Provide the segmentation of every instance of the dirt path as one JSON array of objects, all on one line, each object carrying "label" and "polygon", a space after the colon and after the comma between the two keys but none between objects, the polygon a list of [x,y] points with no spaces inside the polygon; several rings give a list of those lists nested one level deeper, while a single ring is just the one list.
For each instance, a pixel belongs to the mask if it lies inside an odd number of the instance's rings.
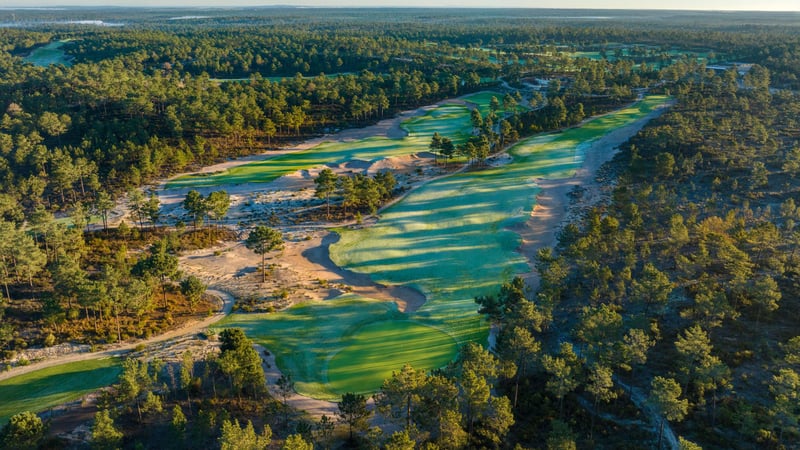
[{"label": "dirt path", "polygon": [[18,366],[0,373],[0,381],[16,376],[47,368],[69,363],[103,358],[123,356],[135,348],[142,345],[146,346],[178,338],[195,333],[217,322],[231,312],[234,301],[233,297],[227,293],[216,290],[208,290],[207,293],[216,297],[222,301],[222,308],[216,313],[201,321],[190,323],[182,327],[160,335],[144,340],[114,345],[102,351],[68,354],[33,363],[26,366]]}]

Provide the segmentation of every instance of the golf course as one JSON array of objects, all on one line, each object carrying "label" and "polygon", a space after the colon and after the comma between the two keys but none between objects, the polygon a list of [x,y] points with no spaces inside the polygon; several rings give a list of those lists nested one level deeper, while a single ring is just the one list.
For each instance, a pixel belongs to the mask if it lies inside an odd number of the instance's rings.
[{"label": "golf course", "polygon": [[507,228],[530,219],[539,189],[536,180],[567,178],[582,166],[585,152],[594,141],[618,129],[641,121],[666,101],[663,96],[651,96],[631,106],[584,122],[581,126],[524,140],[507,150],[510,157],[505,162],[461,172],[429,182],[382,212],[375,226],[357,229],[339,229],[340,240],[330,247],[330,257],[340,267],[370,275],[376,283],[410,286],[425,294],[427,301],[420,309],[409,313],[400,313],[392,303],[348,295],[322,302],[306,302],[275,314],[233,314],[220,323],[219,327],[241,327],[251,337],[275,353],[278,366],[295,378],[298,392],[312,397],[334,399],[346,392],[370,392],[376,390],[387,376],[407,362],[417,367],[429,369],[443,366],[455,356],[458,345],[470,341],[486,342],[489,325],[476,313],[475,296],[494,293],[502,282],[530,270],[525,257],[517,252],[521,239]]}]

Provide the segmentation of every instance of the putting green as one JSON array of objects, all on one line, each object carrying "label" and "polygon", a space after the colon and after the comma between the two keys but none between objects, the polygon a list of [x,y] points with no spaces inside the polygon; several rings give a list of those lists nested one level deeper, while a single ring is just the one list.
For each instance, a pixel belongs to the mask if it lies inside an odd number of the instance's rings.
[{"label": "putting green", "polygon": [[332,357],[328,365],[328,386],[331,391],[340,395],[348,392],[363,393],[370,393],[394,372],[407,363],[414,367],[434,368],[443,367],[450,361],[457,350],[456,342],[447,334],[439,330],[413,321],[401,320],[397,321],[384,321],[367,324],[342,340],[343,349]]},{"label": "putting green", "polygon": [[214,326],[220,328],[237,327],[243,329],[250,338],[275,352],[277,365],[285,372],[291,374],[296,382],[296,390],[315,398],[335,399],[339,396],[327,384],[328,361],[343,348],[343,342],[347,336],[352,335],[360,328],[371,323],[401,320],[404,316],[399,313],[395,304],[365,298],[355,295],[343,295],[333,301],[301,303],[277,314],[232,314]]},{"label": "putting green", "polygon": [[12,416],[25,410],[36,412],[42,411],[50,407],[73,401],[88,393],[100,388],[114,383],[121,372],[120,360],[116,358],[106,358],[65,364],[39,370],[0,381],[0,425],[4,424]]},{"label": "putting green", "polygon": [[[356,230],[340,230],[341,240],[330,247],[331,257],[341,267],[368,274],[378,283],[413,286],[425,294],[428,300],[419,310],[409,314],[399,313],[393,304],[348,296],[330,301],[304,304],[273,315],[235,315],[226,320],[226,326],[241,326],[246,333],[276,352],[279,366],[293,373],[299,392],[315,397],[332,398],[345,391],[369,392],[378,389],[383,379],[408,361],[425,370],[440,367],[455,356],[457,345],[470,341],[485,342],[489,329],[477,312],[473,297],[495,292],[503,281],[530,270],[526,260],[516,252],[520,238],[508,228],[529,218],[538,192],[536,178],[561,178],[570,175],[583,164],[583,153],[593,141],[618,128],[640,120],[665,101],[665,97],[649,97],[635,105],[589,121],[581,127],[523,140],[508,151],[513,160],[502,166],[460,173],[436,180],[411,193],[400,202],[382,212],[380,219],[373,227]],[[415,363],[408,360],[412,355],[425,355]]]}]

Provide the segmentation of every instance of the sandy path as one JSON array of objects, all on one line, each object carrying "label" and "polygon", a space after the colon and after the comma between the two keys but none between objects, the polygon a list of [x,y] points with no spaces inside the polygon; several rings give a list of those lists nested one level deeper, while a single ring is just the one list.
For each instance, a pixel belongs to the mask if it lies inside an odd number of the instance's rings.
[{"label": "sandy path", "polygon": [[32,363],[26,366],[18,366],[0,373],[0,381],[16,376],[51,367],[69,363],[103,358],[123,356],[138,346],[142,345],[146,346],[174,339],[195,333],[217,322],[231,312],[234,300],[232,296],[227,293],[216,290],[208,290],[207,293],[216,297],[222,301],[222,308],[216,313],[201,321],[189,323],[182,327],[149,339],[126,343],[116,344],[105,350],[94,352],[68,354]]}]

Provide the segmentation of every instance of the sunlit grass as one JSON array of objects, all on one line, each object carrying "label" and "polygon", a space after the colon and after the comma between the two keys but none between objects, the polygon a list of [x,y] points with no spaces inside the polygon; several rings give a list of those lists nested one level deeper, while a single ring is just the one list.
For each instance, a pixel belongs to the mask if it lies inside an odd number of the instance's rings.
[{"label": "sunlit grass", "polygon": [[347,392],[364,393],[371,393],[386,379],[390,377],[392,372],[407,363],[418,368],[440,368],[450,362],[457,349],[455,341],[447,334],[439,330],[413,321],[403,320],[388,320],[366,324],[342,340],[342,349],[331,358],[328,367],[328,386],[331,391],[340,395]]},{"label": "sunlit grass", "polygon": [[4,424],[12,416],[23,411],[40,412],[50,407],[73,401],[88,393],[115,382],[121,371],[121,367],[117,358],[105,358],[64,364],[39,370],[0,381],[0,424]]}]

